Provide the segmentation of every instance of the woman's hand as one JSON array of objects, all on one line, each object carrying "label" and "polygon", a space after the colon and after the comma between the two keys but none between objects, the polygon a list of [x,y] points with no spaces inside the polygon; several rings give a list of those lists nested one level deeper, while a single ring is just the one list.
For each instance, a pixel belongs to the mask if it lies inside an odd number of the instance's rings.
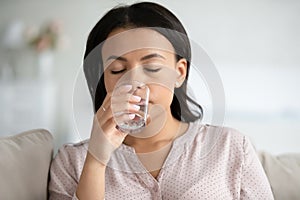
[{"label": "woman's hand", "polygon": [[[134,103],[138,103],[141,99],[137,97],[132,95],[128,95],[128,91],[131,89],[128,85],[127,87],[120,88],[119,91],[115,92],[113,98],[111,94],[112,93],[108,93],[103,103],[94,116],[93,125],[92,131],[89,143],[89,147],[88,151],[93,157],[105,165],[107,164],[113,151],[121,145],[125,138],[127,134],[120,131],[116,128],[116,124],[114,118],[111,106],[112,106],[119,111],[126,110],[126,109],[131,110],[133,109],[136,110],[140,109],[136,106],[134,106]],[[130,118],[130,115],[124,116]]]},{"label": "woman's hand", "polygon": [[116,129],[116,125],[113,118],[110,102],[111,102],[111,95],[108,93],[101,107],[99,108],[94,117],[92,130],[89,145],[88,151],[94,158],[100,162],[105,165],[107,164],[113,151],[120,146],[124,139],[126,135]]},{"label": "woman's hand", "polygon": [[[85,162],[80,179],[78,185],[76,193],[79,199],[104,199],[105,187],[105,174],[106,166],[114,150],[120,146],[124,140],[127,134],[120,131],[116,128],[116,123],[115,123],[111,106],[118,106],[117,109],[125,110],[127,105],[133,104],[141,100],[132,96],[128,96],[128,92],[132,88],[126,87],[121,90],[112,98],[111,93],[108,93],[101,107],[99,108],[94,117],[93,126],[89,143],[88,151]],[[114,100],[123,100],[119,102]],[[113,101],[117,104],[112,104]]]}]

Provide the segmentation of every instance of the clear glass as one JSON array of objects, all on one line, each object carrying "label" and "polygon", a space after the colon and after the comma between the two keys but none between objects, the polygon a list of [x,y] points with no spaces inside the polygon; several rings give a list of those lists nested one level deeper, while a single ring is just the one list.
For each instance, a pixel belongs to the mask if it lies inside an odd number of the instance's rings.
[{"label": "clear glass", "polygon": [[[133,134],[140,132],[146,125],[148,112],[149,96],[150,91],[147,85],[141,82],[135,81],[125,81],[127,82],[123,82],[117,86],[115,91],[121,91],[120,87],[127,88],[131,86],[131,89],[127,92],[128,94],[140,97],[142,99],[138,102],[133,103],[138,106],[139,106],[139,110],[133,110],[128,107],[125,106],[123,110],[119,111],[113,107],[119,107],[117,106],[112,106],[112,108],[114,119],[117,125],[117,128],[124,133]],[[125,104],[129,102],[119,102],[119,104],[122,104],[127,105]],[[125,94],[122,95],[126,95],[126,92]],[[114,97],[114,92],[113,95]]]}]

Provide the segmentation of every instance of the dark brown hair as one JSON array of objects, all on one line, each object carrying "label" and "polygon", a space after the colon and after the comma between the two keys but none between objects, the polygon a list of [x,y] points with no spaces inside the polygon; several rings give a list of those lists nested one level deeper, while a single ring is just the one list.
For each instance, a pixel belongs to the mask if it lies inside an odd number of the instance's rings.
[{"label": "dark brown hair", "polygon": [[[112,31],[118,28],[139,28],[146,27],[154,30],[158,32],[168,39],[175,49],[176,57],[177,61],[182,58],[187,59],[187,75],[185,80],[181,87],[175,89],[173,100],[171,104],[171,113],[177,120],[190,122],[202,118],[203,114],[203,110],[200,105],[187,95],[187,81],[190,68],[191,54],[191,46],[184,27],[174,14],[159,4],[148,2],[142,2],[127,6],[127,5],[118,6],[112,9],[103,16],[94,27],[90,33],[86,44],[86,48],[84,56],[84,71],[92,98],[94,107],[94,112],[96,112],[102,104],[107,94],[104,83],[103,66],[101,52],[102,44],[107,38]],[[195,109],[191,110],[191,105]]]}]

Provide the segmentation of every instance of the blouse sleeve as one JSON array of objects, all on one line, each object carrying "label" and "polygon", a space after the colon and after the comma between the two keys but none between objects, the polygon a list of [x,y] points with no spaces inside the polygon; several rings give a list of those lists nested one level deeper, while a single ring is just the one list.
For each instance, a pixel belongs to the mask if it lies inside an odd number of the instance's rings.
[{"label": "blouse sleeve", "polygon": [[80,172],[82,169],[83,162],[82,159],[82,155],[77,155],[81,153],[77,151],[72,146],[64,145],[58,152],[51,164],[50,171],[50,180],[48,188],[49,194],[49,200],[78,200],[76,196],[76,190],[80,176]]},{"label": "blouse sleeve", "polygon": [[269,182],[263,168],[253,147],[248,139],[249,138],[244,138],[244,158],[242,175],[241,180],[241,200],[252,200],[257,199],[274,200],[274,199]]}]

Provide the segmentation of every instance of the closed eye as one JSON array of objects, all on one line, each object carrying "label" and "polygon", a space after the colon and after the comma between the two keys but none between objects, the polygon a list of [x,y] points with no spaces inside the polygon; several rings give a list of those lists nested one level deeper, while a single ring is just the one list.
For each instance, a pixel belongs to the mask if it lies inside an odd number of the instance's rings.
[{"label": "closed eye", "polygon": [[156,73],[154,72],[158,72],[162,69],[160,68],[145,68],[143,69],[147,72]]},{"label": "closed eye", "polygon": [[111,74],[119,74],[124,72],[125,71],[127,70],[125,69],[121,69],[123,70],[111,70]]}]

